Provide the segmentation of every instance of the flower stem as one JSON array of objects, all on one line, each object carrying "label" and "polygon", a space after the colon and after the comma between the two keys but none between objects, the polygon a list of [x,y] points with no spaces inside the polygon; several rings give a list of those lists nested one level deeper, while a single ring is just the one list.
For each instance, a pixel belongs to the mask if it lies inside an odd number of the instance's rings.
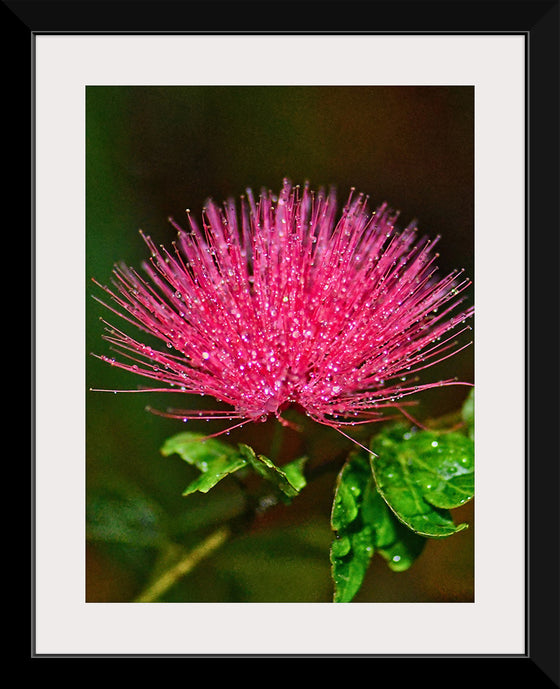
[{"label": "flower stem", "polygon": [[155,602],[171,587],[184,576],[197,566],[200,562],[213,553],[225,543],[231,534],[231,529],[228,525],[224,525],[212,533],[196,547],[185,555],[181,560],[172,567],[166,571],[137,597],[134,602]]},{"label": "flower stem", "polygon": [[272,437],[271,444],[269,452],[269,457],[273,463],[277,461],[282,447],[284,436],[284,427],[279,421],[275,425]]}]

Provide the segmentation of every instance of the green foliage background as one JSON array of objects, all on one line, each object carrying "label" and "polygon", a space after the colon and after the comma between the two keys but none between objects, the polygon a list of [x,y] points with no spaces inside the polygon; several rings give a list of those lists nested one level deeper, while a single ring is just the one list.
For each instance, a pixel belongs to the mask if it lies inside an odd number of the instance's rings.
[{"label": "green foliage background", "polygon": [[[209,195],[219,201],[244,193],[245,187],[279,189],[285,175],[297,184],[309,180],[313,188],[334,183],[343,203],[351,186],[370,194],[373,206],[385,201],[401,211],[403,224],[417,217],[421,230],[433,236],[441,233],[439,267],[443,271],[462,266],[474,278],[473,232],[474,94],[472,87],[90,87],[86,92],[87,238],[86,275],[107,283],[113,263],[121,260],[138,267],[147,251],[137,232],[141,228],[157,242],[169,243],[176,234],[166,220],[170,216],[185,224],[187,207],[197,215]],[[89,280],[86,298],[87,322],[87,601],[128,602],[183,549],[194,545],[224,520],[239,513],[243,499],[230,476],[207,493],[181,494],[198,473],[176,456],[163,457],[159,451],[167,438],[184,430],[183,424],[146,413],[147,396],[90,392],[89,388],[134,388],[140,381],[97,360],[89,352],[108,353],[99,318],[109,314],[90,297],[96,290]],[[248,534],[230,541],[168,592],[164,600],[191,602],[328,602],[333,599],[329,554],[332,537],[330,518],[337,471],[333,469],[305,487],[292,505],[279,505],[263,514]],[[412,569],[393,573],[381,557],[374,557],[356,601],[391,602],[473,601],[474,591],[474,506],[472,501],[454,511],[455,523],[466,522],[471,526],[447,539],[430,539]],[[463,387],[448,387],[425,393],[414,413],[422,419],[460,409],[468,390]],[[227,438],[230,443],[244,443],[267,456],[273,442],[275,422],[244,427]],[[312,466],[336,457],[348,444],[335,432],[313,427]],[[426,380],[456,375],[463,381],[473,381],[473,347],[427,372]],[[277,459],[280,464],[303,454],[302,437],[287,429]],[[180,395],[151,395],[150,406],[186,406]],[[209,426],[203,423],[188,430],[206,432]],[[116,316],[107,319],[119,326]]]}]

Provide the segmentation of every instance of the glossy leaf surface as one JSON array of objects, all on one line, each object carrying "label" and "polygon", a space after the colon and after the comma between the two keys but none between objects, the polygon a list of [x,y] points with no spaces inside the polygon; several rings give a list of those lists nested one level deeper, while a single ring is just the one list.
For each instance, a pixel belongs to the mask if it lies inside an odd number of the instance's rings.
[{"label": "glossy leaf surface", "polygon": [[256,454],[253,449],[241,443],[236,447],[212,438],[207,439],[202,435],[187,432],[168,438],[161,449],[162,455],[167,456],[176,453],[186,462],[196,467],[202,474],[188,485],[183,494],[188,495],[196,491],[206,493],[222,479],[244,467],[250,467],[288,498],[294,498],[306,484],[303,469],[306,458],[299,458],[279,469],[269,458]]},{"label": "glossy leaf surface", "polygon": [[377,490],[372,480],[368,489],[368,496],[364,503],[363,512],[365,521],[372,526],[374,535],[374,544],[377,551],[386,561],[389,568],[395,571],[404,571],[410,567],[421,553],[426,542],[426,538],[412,531],[397,519]]},{"label": "glossy leaf surface", "polygon": [[367,459],[362,455],[356,453],[351,455],[339,474],[337,480],[331,518],[331,525],[336,534],[331,550],[332,575],[335,588],[334,602],[348,602],[352,600],[362,583],[374,551],[374,534],[371,525],[364,521],[364,503],[368,500],[371,472]]},{"label": "glossy leaf surface", "polygon": [[277,467],[273,462],[263,455],[257,455],[251,447],[240,443],[239,450],[242,456],[255,471],[266,480],[270,482],[282,493],[289,498],[294,498],[305,485],[305,479],[302,471],[305,458],[298,459],[282,468]]},{"label": "glossy leaf surface", "polygon": [[448,510],[463,504],[474,496],[474,443],[461,433],[439,433],[428,431],[411,432],[399,425],[381,433],[372,440],[372,450],[377,454],[370,459],[378,490],[388,505],[401,522],[418,534],[431,537],[444,537],[466,528],[466,524],[455,525]]},{"label": "glossy leaf surface", "polygon": [[201,472],[200,476],[190,483],[184,491],[182,495],[188,495],[196,491],[206,493],[222,479],[228,475],[233,473],[246,465],[248,460],[234,447],[221,442],[215,439],[204,439],[204,435],[186,432],[167,438],[160,452],[165,456],[176,453],[186,462],[196,467]]}]

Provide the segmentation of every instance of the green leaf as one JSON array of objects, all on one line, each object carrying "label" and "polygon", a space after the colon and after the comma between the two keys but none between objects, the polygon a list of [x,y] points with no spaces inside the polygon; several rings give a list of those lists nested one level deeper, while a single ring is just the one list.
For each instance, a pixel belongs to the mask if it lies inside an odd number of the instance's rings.
[{"label": "green leaf", "polygon": [[306,486],[306,479],[303,472],[304,465],[307,460],[307,457],[302,457],[284,465],[282,468],[291,485],[299,492]]},{"label": "green leaf", "polygon": [[331,517],[331,525],[336,534],[336,538],[332,544],[330,556],[332,567],[332,575],[335,587],[334,602],[350,602],[359,590],[374,552],[374,534],[371,526],[363,521],[362,508],[371,480],[371,471],[367,460],[361,454],[353,453],[338,475]]},{"label": "green leaf", "polygon": [[[359,591],[373,555],[374,549],[372,544],[373,536],[371,528],[363,525],[362,528],[353,532],[347,536],[343,537],[343,548],[337,545],[338,541],[334,542],[331,548],[331,558],[333,578],[335,585],[335,593],[333,599],[335,603],[350,602]],[[340,553],[346,551],[344,555]]]},{"label": "green leaf", "polygon": [[88,540],[93,542],[114,543],[145,547],[157,546],[166,541],[164,521],[161,508],[153,501],[134,487],[124,483],[115,483],[107,486],[100,486],[90,491],[88,497],[86,514],[87,536]]},{"label": "green leaf", "polygon": [[185,432],[167,439],[161,449],[161,453],[166,456],[176,453],[185,461],[201,471],[201,475],[187,486],[182,495],[188,495],[196,491],[206,493],[221,480],[225,477],[246,466],[247,462],[244,456],[234,447],[215,439],[204,439],[205,435]]},{"label": "green leaf", "polygon": [[424,536],[416,533],[402,523],[388,506],[376,486],[370,462],[362,452],[351,454],[338,477],[331,517],[331,526],[336,533],[331,549],[332,574],[335,587],[334,602],[351,602],[361,586],[375,550],[382,556],[393,571],[403,571],[409,568],[421,553],[427,540]]},{"label": "green leaf", "polygon": [[371,456],[371,463],[377,487],[383,498],[401,522],[418,534],[430,537],[445,537],[466,528],[467,524],[455,525],[448,510],[464,503],[474,496],[474,443],[460,433],[438,433],[430,431],[412,432],[398,425],[374,437],[371,447],[376,456]]},{"label": "green leaf", "polygon": [[200,434],[185,432],[167,439],[160,452],[165,456],[176,453],[186,462],[196,467],[202,474],[188,485],[182,495],[188,495],[196,491],[206,493],[222,479],[244,467],[252,467],[260,476],[274,485],[284,497],[290,499],[296,496],[306,484],[303,472],[303,466],[307,458],[302,457],[280,468],[267,458],[257,454],[248,445],[240,444],[235,447]]},{"label": "green leaf", "polygon": [[216,458],[225,455],[238,454],[235,448],[228,444],[212,438],[208,438],[203,434],[188,432],[184,432],[168,438],[164,443],[161,449],[161,453],[166,456],[176,453],[188,463],[195,466],[200,469],[210,459]]},{"label": "green leaf", "polygon": [[461,415],[462,419],[466,426],[467,432],[469,438],[474,441],[474,388],[472,388],[463,406],[461,411]]},{"label": "green leaf", "polygon": [[381,496],[372,480],[365,495],[362,510],[364,520],[373,527],[374,539],[374,546],[393,571],[403,571],[409,568],[421,553],[426,542],[426,538],[412,531],[397,519]]},{"label": "green leaf", "polygon": [[244,459],[253,467],[256,472],[266,480],[270,482],[286,496],[289,498],[295,497],[306,484],[302,471],[306,458],[300,458],[282,468],[277,467],[272,461],[262,455],[257,455],[251,447],[240,443],[239,450]]}]

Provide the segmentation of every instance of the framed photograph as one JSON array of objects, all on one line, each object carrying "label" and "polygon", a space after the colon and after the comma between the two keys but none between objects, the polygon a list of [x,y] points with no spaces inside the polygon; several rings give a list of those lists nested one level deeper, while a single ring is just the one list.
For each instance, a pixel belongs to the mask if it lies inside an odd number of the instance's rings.
[{"label": "framed photograph", "polygon": [[7,2],[15,37],[31,43],[32,124],[33,504],[33,659],[56,657],[320,658],[514,660],[547,681],[558,682],[558,539],[557,448],[540,426],[555,410],[547,385],[559,345],[550,331],[557,309],[543,323],[531,306],[557,299],[557,266],[543,267],[557,245],[558,117],[558,3],[448,3],[384,3],[342,4],[310,31],[315,4],[298,4],[298,26],[273,26],[273,10],[240,4],[144,3],[78,3],[61,11],[56,3]]}]

